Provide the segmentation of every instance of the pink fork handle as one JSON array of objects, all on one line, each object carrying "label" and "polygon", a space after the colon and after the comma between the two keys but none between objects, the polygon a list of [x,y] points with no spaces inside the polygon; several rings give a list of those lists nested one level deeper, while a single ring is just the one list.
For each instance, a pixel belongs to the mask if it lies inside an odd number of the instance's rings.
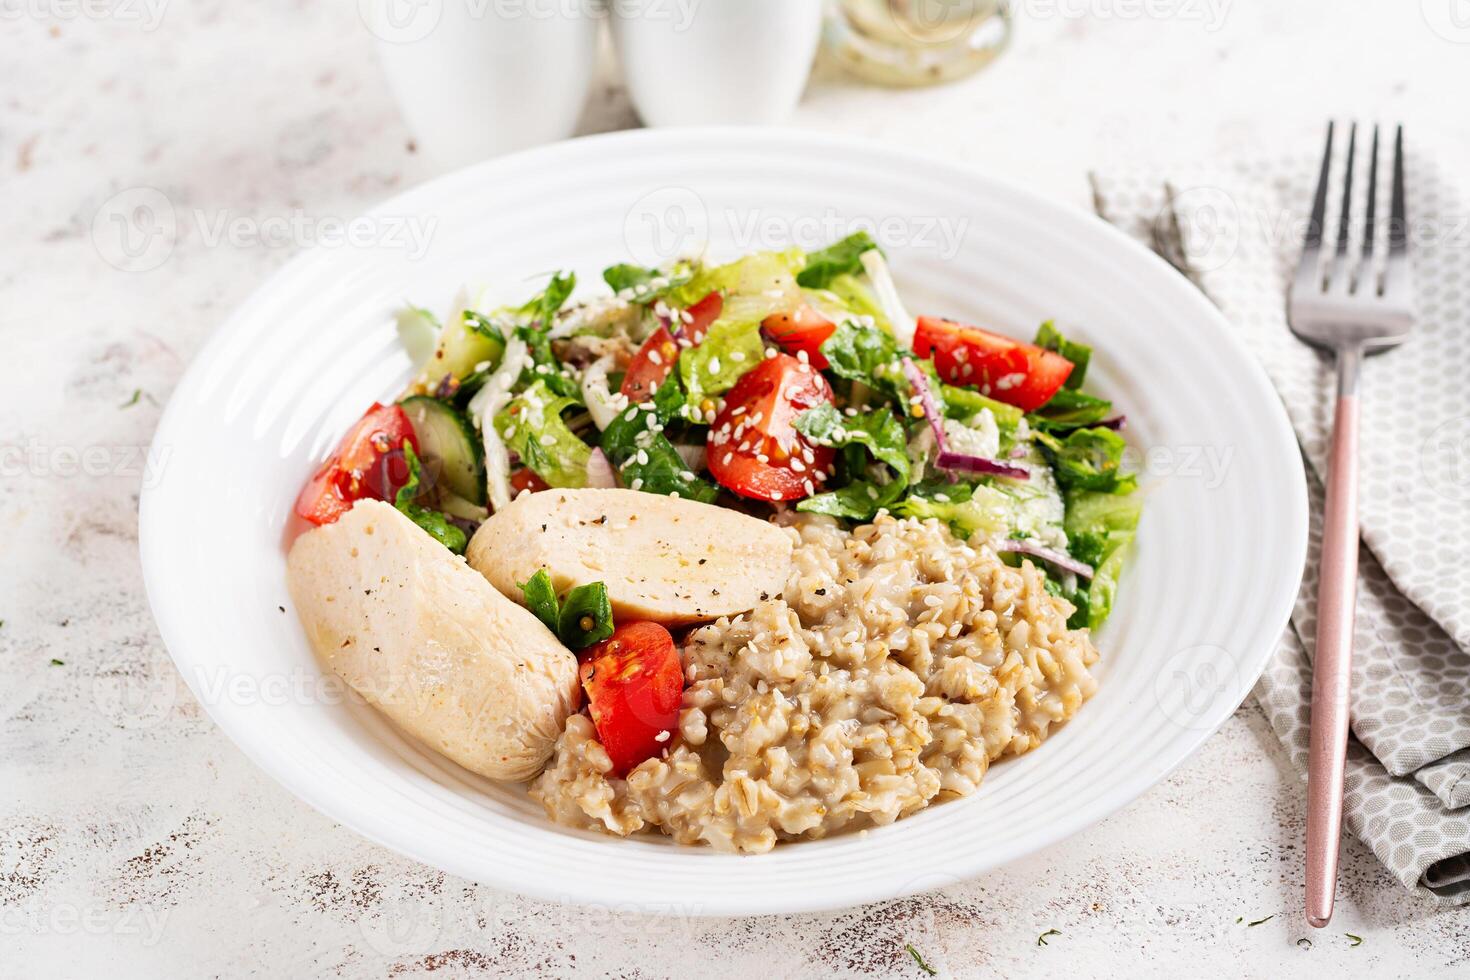
[{"label": "pink fork handle", "polygon": [[1311,711],[1306,850],[1306,914],[1309,924],[1319,928],[1327,925],[1333,912],[1340,846],[1345,760],[1349,727],[1350,679],[1359,540],[1357,497],[1358,441],[1358,408],[1357,377],[1361,353],[1347,350],[1339,355],[1339,385],[1327,486]]}]

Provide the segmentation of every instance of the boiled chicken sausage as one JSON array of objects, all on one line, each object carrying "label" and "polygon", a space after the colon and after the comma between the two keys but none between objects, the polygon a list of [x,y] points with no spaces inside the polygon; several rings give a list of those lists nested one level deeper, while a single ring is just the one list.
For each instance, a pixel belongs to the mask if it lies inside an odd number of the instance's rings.
[{"label": "boiled chicken sausage", "polygon": [[793,542],[789,531],[730,509],[687,500],[622,489],[558,489],[524,495],[490,517],[476,532],[467,550],[467,560],[504,594],[520,599],[519,586],[544,567],[558,592],[600,580],[605,583],[617,621],[640,619],[671,625],[685,625],[749,611],[763,598],[779,594],[790,571]]},{"label": "boiled chicken sausage", "polygon": [[324,664],[406,731],[471,771],[496,779],[523,780],[537,775],[550,755],[567,717],[579,708],[581,692],[575,658],[535,616],[503,596],[480,575],[391,506],[371,499],[360,501],[337,522],[307,532],[295,541],[288,558],[288,587],[312,645]]}]

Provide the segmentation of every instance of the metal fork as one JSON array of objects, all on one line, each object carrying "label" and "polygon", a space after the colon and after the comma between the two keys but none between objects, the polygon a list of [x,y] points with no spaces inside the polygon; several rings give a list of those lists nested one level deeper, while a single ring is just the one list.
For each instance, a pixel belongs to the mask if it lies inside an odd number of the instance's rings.
[{"label": "metal fork", "polygon": [[1379,131],[1375,125],[1368,161],[1368,181],[1361,250],[1351,255],[1350,236],[1357,126],[1353,123],[1346,153],[1341,212],[1335,241],[1324,253],[1324,227],[1333,159],[1333,126],[1329,124],[1321,169],[1302,255],[1290,293],[1288,315],[1291,330],[1299,339],[1335,356],[1338,389],[1327,484],[1311,714],[1306,851],[1306,916],[1310,925],[1321,928],[1330,922],[1335,898],[1342,814],[1344,770],[1349,721],[1349,689],[1359,541],[1357,506],[1358,462],[1359,378],[1364,356],[1393,347],[1407,338],[1412,322],[1413,292],[1407,245],[1402,126],[1394,136],[1391,202],[1386,255],[1380,269],[1375,256]]}]

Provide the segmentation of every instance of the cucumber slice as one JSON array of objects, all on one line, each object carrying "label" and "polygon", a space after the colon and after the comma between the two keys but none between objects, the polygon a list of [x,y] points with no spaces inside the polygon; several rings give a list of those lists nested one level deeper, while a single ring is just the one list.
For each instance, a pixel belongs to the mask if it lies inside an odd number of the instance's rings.
[{"label": "cucumber slice", "polygon": [[491,369],[498,364],[503,351],[503,343],[470,328],[462,311],[444,325],[435,350],[425,364],[419,380],[420,390],[432,390],[447,374],[462,381],[474,374],[480,365],[488,365]]},{"label": "cucumber slice", "polygon": [[401,405],[414,427],[420,453],[438,473],[446,489],[472,503],[483,506],[487,502],[482,442],[466,416],[447,403],[428,396],[413,396],[402,401]]}]

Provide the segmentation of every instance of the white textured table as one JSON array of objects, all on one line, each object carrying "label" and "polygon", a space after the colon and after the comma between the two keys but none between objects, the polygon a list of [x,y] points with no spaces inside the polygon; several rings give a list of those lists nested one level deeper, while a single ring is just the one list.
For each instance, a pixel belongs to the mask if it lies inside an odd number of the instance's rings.
[{"label": "white textured table", "polygon": [[[0,337],[0,950],[0,975],[13,976],[528,974],[922,976],[903,948],[912,943],[941,973],[957,975],[1452,975],[1470,960],[1470,910],[1438,911],[1404,893],[1354,840],[1346,846],[1339,918],[1306,949],[1299,918],[1303,790],[1258,711],[1248,704],[1184,767],[1125,811],[1044,854],[939,894],[830,914],[744,920],[658,920],[530,902],[405,861],[320,817],[255,769],[212,725],[176,677],[149,615],[137,567],[135,514],[145,447],[163,401],[210,330],[294,250],[300,233],[262,241],[262,222],[301,215],[311,224],[348,217],[433,172],[409,146],[352,3],[223,2],[0,0]],[[959,160],[1085,205],[1087,167],[1145,160],[1194,160],[1287,141],[1310,152],[1329,113],[1404,120],[1463,162],[1469,155],[1470,20],[1452,21],[1456,0],[1340,4],[1325,0],[1033,0],[1022,2],[1018,45],[989,72],[951,88],[902,94],[870,89],[819,71],[795,125],[862,134]],[[114,193],[139,185],[161,189],[182,219],[170,258],[147,273],[118,272],[94,243],[93,216]],[[633,125],[626,99],[609,83],[588,109],[587,131]]]}]

